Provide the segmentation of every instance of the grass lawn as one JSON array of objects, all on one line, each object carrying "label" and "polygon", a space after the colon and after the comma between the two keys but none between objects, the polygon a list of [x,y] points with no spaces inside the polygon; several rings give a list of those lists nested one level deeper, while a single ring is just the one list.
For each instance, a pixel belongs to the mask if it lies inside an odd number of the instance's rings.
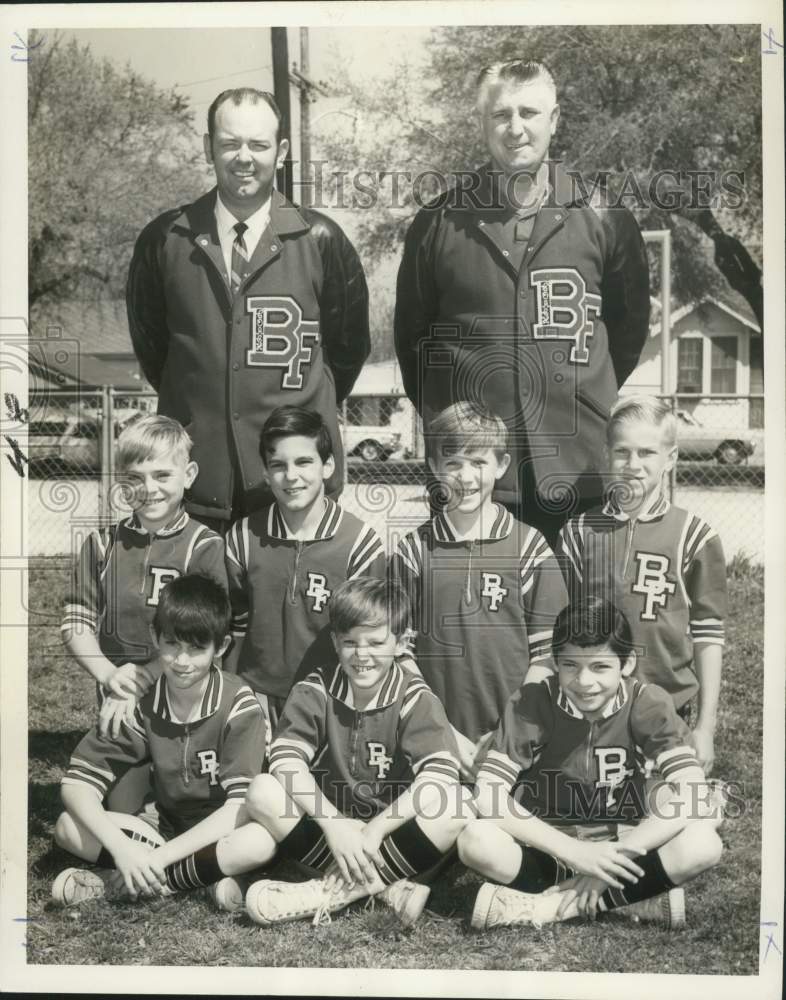
[{"label": "grass lawn", "polygon": [[611,916],[591,927],[582,923],[552,925],[542,930],[515,928],[482,935],[469,934],[464,927],[479,880],[456,865],[432,892],[427,912],[412,930],[402,930],[383,905],[367,913],[360,903],[318,930],[305,922],[262,931],[243,916],[217,914],[200,894],[135,905],[97,901],[64,911],[51,906],[50,885],[58,871],[76,862],[52,844],[52,829],[60,808],[58,784],[72,749],[93,720],[94,684],[61,654],[58,627],[68,570],[67,563],[42,560],[30,567],[29,746],[29,806],[28,962],[38,964],[186,965],[469,969],[754,975],[758,972],[762,731],[761,727],[763,594],[761,573],[736,565],[729,572],[731,597],[717,748],[716,775],[744,785],[745,809],[738,818],[727,819],[721,831],[726,851],[718,868],[687,887],[688,929],[672,933]]}]

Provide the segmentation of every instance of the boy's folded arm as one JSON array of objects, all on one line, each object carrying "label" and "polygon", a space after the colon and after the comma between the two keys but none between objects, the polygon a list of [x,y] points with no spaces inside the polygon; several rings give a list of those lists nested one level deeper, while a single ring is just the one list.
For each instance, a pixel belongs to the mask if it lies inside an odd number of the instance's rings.
[{"label": "boy's folded arm", "polygon": [[113,854],[127,843],[128,839],[120,828],[109,818],[101,797],[95,790],[83,784],[74,783],[61,785],[61,795],[63,804],[68,813],[91,833],[102,845],[106,850]]},{"label": "boy's folded arm", "polygon": [[678,834],[694,819],[703,818],[698,806],[706,800],[707,785],[703,769],[697,765],[682,768],[659,787],[664,791],[656,797],[654,809],[635,827],[620,834],[619,843],[648,851],[659,848]]},{"label": "boy's folded arm", "polygon": [[324,795],[311,773],[308,763],[303,759],[290,755],[286,760],[279,763],[271,759],[270,771],[283,786],[288,796],[307,814],[313,818],[324,831],[324,824],[332,820],[345,818],[332,802]]},{"label": "boy's folded arm", "polygon": [[708,776],[711,772],[714,764],[714,741],[721,684],[723,648],[720,644],[704,642],[694,642],[694,663],[699,683],[697,719],[693,735],[699,761]]}]

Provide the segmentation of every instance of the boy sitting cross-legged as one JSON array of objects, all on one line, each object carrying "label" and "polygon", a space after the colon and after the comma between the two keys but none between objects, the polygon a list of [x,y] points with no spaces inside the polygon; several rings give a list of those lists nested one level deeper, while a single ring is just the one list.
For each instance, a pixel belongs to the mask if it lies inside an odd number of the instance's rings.
[{"label": "boy sitting cross-legged", "polygon": [[672,504],[667,500],[665,477],[678,458],[677,421],[668,401],[643,395],[622,398],[613,408],[606,428],[610,481],[606,505],[571,519],[560,534],[557,550],[572,600],[583,594],[604,595],[624,612],[630,624],[637,655],[636,676],[659,685],[670,695],[679,714],[687,720],[694,697],[698,705],[693,740],[700,765],[710,775],[715,759],[714,738],[720,690],[727,592],[725,559],[718,534],[701,518]]},{"label": "boy sitting cross-legged", "polygon": [[[671,699],[660,687],[630,678],[635,662],[629,625],[621,612],[603,598],[590,598],[564,609],[556,620],[553,644],[557,675],[535,684],[524,684],[511,700],[478,771],[476,793],[479,818],[467,824],[457,843],[462,862],[498,884],[485,883],[476,900],[471,924],[478,929],[518,923],[540,924],[627,906],[628,913],[678,926],[684,922],[684,895],[677,887],[718,863],[722,847],[716,828],[721,820],[695,755],[687,725],[676,714]],[[663,784],[646,784],[645,762],[651,760]]]},{"label": "boy sitting cross-legged", "polygon": [[[129,897],[158,895],[173,890],[199,887],[254,867],[225,840],[216,848],[216,842],[248,821],[242,804],[252,778],[261,771],[265,750],[265,725],[262,709],[251,691],[238,678],[222,674],[217,665],[229,642],[230,609],[225,589],[211,578],[189,574],[171,582],[162,593],[155,612],[154,626],[161,677],[140,701],[131,720],[123,722],[116,738],[101,735],[97,726],[85,736],[74,751],[62,783],[63,812],[56,823],[55,839],[59,846],[86,861],[97,863],[103,870],[66,869],[54,882],[52,892],[55,902],[65,905],[104,894],[107,888]],[[116,781],[132,766],[152,763],[155,807],[135,815],[106,811],[103,801]]]},{"label": "boy sitting cross-legged", "polygon": [[333,656],[326,625],[333,592],[343,581],[363,575],[385,576],[385,559],[382,543],[375,531],[325,495],[325,484],[334,470],[333,446],[328,428],[319,413],[296,406],[283,406],[273,411],[262,428],[260,449],[275,503],[235,523],[226,537],[226,562],[233,613],[232,629],[235,645],[228,655],[226,669],[239,673],[254,691],[266,711],[271,727],[275,728],[281,708],[296,678]]},{"label": "boy sitting cross-legged", "polygon": [[550,639],[554,618],[567,601],[563,578],[553,553],[539,531],[520,522],[492,499],[493,488],[508,467],[507,428],[501,418],[468,402],[459,402],[442,411],[431,423],[427,436],[430,467],[446,494],[445,508],[401,540],[391,559],[391,574],[409,594],[415,631],[414,653],[419,671],[442,703],[456,735],[463,774],[470,777],[477,748],[496,726],[509,696],[518,688],[531,668],[546,674],[550,665]]},{"label": "boy sitting cross-legged", "polygon": [[405,594],[384,581],[365,578],[345,582],[330,598],[330,622],[339,664],[316,670],[294,686],[284,708],[270,754],[270,773],[257,776],[250,788],[245,806],[269,844],[267,852],[256,853],[258,864],[280,854],[328,876],[299,883],[259,881],[249,887],[245,902],[249,917],[262,925],[331,913],[364,896],[381,893],[406,924],[414,921],[423,909],[429,888],[405,880],[434,866],[453,845],[464,821],[454,742],[442,706],[423,681],[395,661],[404,653],[408,614]]}]

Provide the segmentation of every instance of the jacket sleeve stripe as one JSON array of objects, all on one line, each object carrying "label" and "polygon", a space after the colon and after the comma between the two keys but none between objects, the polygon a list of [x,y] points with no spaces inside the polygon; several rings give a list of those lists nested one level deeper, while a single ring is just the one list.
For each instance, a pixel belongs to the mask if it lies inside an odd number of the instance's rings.
[{"label": "jacket sleeve stripe", "polygon": [[363,574],[373,561],[381,555],[384,551],[382,543],[373,528],[368,525],[354,544],[349,556],[347,571],[347,578],[351,579]]}]

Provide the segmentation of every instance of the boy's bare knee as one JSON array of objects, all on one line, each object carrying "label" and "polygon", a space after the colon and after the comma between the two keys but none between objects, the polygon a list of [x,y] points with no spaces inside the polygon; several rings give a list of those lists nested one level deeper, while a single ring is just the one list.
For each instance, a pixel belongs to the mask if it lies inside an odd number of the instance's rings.
[{"label": "boy's bare knee", "polygon": [[63,811],[59,816],[55,824],[54,831],[54,839],[56,844],[60,847],[66,850],[70,850],[74,841],[75,829],[74,820],[67,811]]},{"label": "boy's bare knee", "polygon": [[710,868],[718,864],[721,858],[723,850],[723,844],[717,832],[715,823],[711,820],[697,822],[691,825],[691,851],[697,863],[704,869]]},{"label": "boy's bare knee", "polygon": [[473,866],[476,862],[485,858],[488,852],[488,842],[485,832],[488,824],[484,820],[476,819],[466,824],[460,834],[457,841],[457,849],[461,862],[469,867]]},{"label": "boy's bare knee", "polygon": [[270,815],[282,791],[281,785],[273,775],[267,773],[257,775],[252,781],[248,790],[245,804],[247,810],[253,819],[261,821]]}]

